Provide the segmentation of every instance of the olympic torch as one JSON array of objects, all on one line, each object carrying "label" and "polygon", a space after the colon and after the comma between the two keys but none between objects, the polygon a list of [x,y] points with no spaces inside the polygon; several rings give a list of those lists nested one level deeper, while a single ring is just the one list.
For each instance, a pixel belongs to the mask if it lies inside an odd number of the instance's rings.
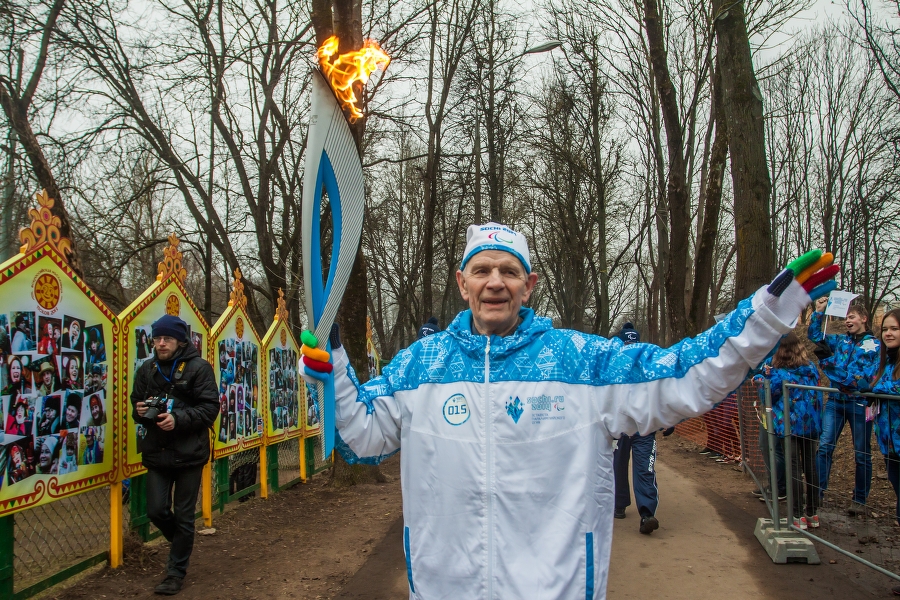
[{"label": "olympic torch", "polygon": [[[305,296],[308,327],[323,344],[327,342],[355,260],[360,241],[365,203],[364,181],[361,160],[343,108],[347,109],[353,122],[362,116],[353,88],[357,82],[366,83],[370,74],[377,68],[385,68],[390,60],[373,41],[367,40],[360,51],[336,56],[339,40],[332,36],[318,49],[318,56],[321,68],[312,74],[311,108],[306,152],[302,204],[302,248]],[[322,437],[323,458],[328,458],[334,447],[335,423],[335,406],[333,377],[316,384]],[[333,230],[331,252],[327,278],[324,277],[321,242],[323,189],[327,195]]]}]

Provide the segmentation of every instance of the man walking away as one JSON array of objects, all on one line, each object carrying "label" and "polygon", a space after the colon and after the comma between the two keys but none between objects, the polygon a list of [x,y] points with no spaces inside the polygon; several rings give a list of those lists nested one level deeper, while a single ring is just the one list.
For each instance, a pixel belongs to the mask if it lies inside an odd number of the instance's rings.
[{"label": "man walking away", "polygon": [[420,340],[425,337],[433,334],[440,331],[439,321],[436,316],[431,316],[426,323],[419,328],[417,336],[417,340]]}]

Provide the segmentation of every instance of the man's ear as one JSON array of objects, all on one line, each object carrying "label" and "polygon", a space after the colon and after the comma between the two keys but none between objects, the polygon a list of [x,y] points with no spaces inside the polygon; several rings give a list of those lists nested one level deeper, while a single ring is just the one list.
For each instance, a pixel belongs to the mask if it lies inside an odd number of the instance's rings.
[{"label": "man's ear", "polygon": [[469,294],[467,290],[466,284],[465,277],[462,270],[457,270],[456,275],[456,279],[458,284],[459,290],[463,300],[467,302],[469,301]]},{"label": "man's ear", "polygon": [[527,275],[526,282],[526,289],[523,298],[523,303],[528,301],[533,290],[538,280],[538,275],[533,271]]}]

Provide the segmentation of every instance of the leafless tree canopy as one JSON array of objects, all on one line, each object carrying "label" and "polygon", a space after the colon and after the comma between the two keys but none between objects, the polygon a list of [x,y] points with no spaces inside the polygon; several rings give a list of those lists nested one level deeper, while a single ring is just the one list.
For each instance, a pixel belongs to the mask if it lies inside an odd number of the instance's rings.
[{"label": "leafless tree canopy", "polygon": [[[392,55],[392,65],[361,90],[366,118],[354,127],[366,172],[368,203],[350,324],[366,309],[383,356],[389,357],[412,340],[418,327],[432,314],[445,326],[463,307],[454,281],[469,223],[499,220],[528,233],[540,281],[531,305],[561,325],[607,336],[631,319],[648,340],[665,343],[704,328],[794,256],[816,245],[834,251],[844,268],[840,285],[860,294],[869,306],[896,301],[900,260],[897,214],[900,87],[900,4],[852,0],[842,23],[819,22],[774,51],[756,47],[787,28],[805,1],[567,0],[529,4],[495,0],[254,2],[239,0],[9,0],[1,9],[0,76],[2,205],[0,251],[10,256],[31,194],[44,187],[58,196],[84,277],[113,307],[122,308],[150,283],[167,234],[176,231],[186,247],[190,291],[212,321],[225,307],[231,272],[239,266],[246,277],[253,320],[268,323],[277,289],[284,289],[294,326],[304,326],[299,232],[310,78],[318,42],[335,32],[349,48],[372,36]],[[524,52],[551,38],[563,46],[542,55]]]}]

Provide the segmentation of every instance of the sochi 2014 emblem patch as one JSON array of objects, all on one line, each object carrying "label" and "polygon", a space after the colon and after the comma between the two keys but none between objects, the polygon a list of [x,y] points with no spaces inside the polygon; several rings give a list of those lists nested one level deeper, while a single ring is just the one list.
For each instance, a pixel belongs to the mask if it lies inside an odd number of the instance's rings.
[{"label": "sochi 2014 emblem patch", "polygon": [[457,426],[461,425],[467,421],[470,415],[469,408],[465,396],[461,394],[455,394],[446,400],[443,406],[443,415],[446,421],[453,426]]},{"label": "sochi 2014 emblem patch", "polygon": [[510,396],[510,401],[506,403],[506,412],[512,419],[517,424],[524,411],[524,407],[521,401],[518,396],[514,399]]}]

